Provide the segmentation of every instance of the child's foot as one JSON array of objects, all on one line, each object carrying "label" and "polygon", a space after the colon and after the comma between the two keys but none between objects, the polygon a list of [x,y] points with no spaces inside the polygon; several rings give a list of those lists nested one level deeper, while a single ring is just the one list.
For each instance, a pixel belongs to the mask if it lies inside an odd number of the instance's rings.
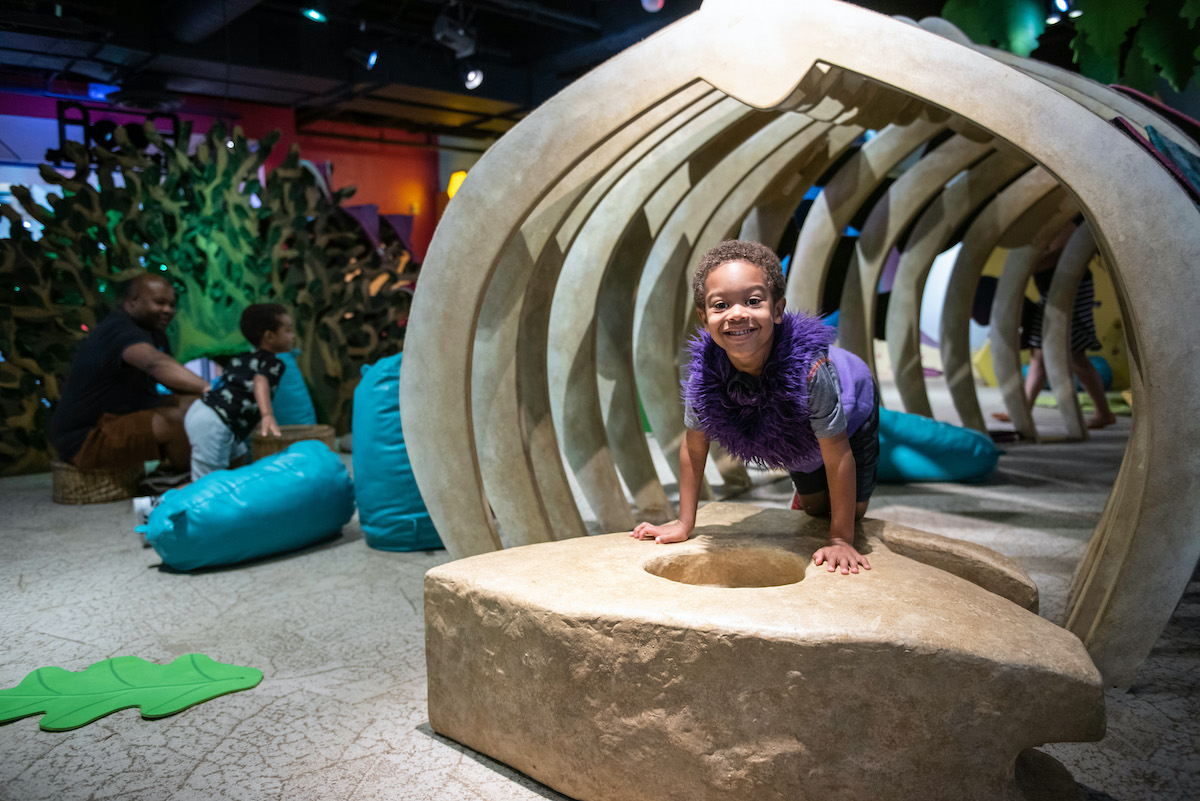
[{"label": "child's foot", "polygon": [[1116,423],[1118,418],[1110,411],[1107,415],[1102,415],[1098,413],[1087,420],[1086,427],[1089,429],[1100,429]]},{"label": "child's foot", "polygon": [[[162,496],[154,495],[144,496],[134,497],[132,501],[134,524],[135,528],[148,525],[149,518],[153,510],[161,502]],[[151,547],[146,540],[144,531],[137,531],[144,547]]]},{"label": "child's foot", "polygon": [[1007,412],[994,412],[990,415],[998,421],[1008,423],[1012,422],[1011,417]]}]

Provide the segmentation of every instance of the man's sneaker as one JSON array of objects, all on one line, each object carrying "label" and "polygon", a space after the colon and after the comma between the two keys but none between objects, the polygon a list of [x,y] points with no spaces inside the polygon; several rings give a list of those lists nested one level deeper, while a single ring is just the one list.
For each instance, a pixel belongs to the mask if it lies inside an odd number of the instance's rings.
[{"label": "man's sneaker", "polygon": [[175,488],[190,482],[191,476],[190,471],[179,473],[170,473],[158,469],[155,472],[145,477],[142,482],[143,489],[159,495],[169,489]]}]

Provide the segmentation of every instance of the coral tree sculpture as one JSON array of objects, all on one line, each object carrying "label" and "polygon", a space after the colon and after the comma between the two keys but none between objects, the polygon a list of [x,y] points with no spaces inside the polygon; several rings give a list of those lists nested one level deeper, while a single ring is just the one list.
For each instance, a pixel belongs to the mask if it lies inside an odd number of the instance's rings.
[{"label": "coral tree sculpture", "polygon": [[303,163],[294,145],[279,166],[264,175],[264,165],[279,137],[276,131],[252,144],[238,127],[230,134],[218,123],[189,154],[190,124],[183,124],[177,143],[170,143],[147,122],[145,148],[135,147],[122,127],[116,130],[114,150],[66,142],[61,150],[74,167],[67,175],[43,164],[41,179],[62,189],[49,197],[49,208],[36,203],[27,187],[14,186],[11,193],[43,229],[36,241],[14,208],[0,205],[0,211],[10,222],[10,239],[0,239],[0,444],[0,475],[44,470],[50,463],[44,435],[76,342],[114,305],[117,286],[145,270],[161,271],[177,288],[180,310],[170,333],[178,358],[219,357],[245,349],[237,323],[242,310],[253,302],[278,301],[291,309],[297,325],[300,368],[309,384],[320,419],[348,430],[353,389],[361,365],[399,350],[398,323],[407,313],[407,296],[369,290],[403,267],[409,255],[396,247],[375,249],[340,204],[355,191],[349,187],[326,194],[317,175]]}]

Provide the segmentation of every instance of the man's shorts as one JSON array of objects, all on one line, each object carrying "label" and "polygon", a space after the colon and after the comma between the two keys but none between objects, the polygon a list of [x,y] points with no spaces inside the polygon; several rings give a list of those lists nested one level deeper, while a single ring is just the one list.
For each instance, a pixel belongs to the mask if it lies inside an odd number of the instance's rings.
[{"label": "man's shorts", "polygon": [[160,458],[160,449],[153,432],[153,419],[156,409],[147,409],[124,415],[105,413],[91,430],[72,462],[78,469],[118,469],[137,465]]},{"label": "man's shorts", "polygon": [[[855,460],[856,472],[856,502],[864,502],[869,500],[875,488],[879,455],[879,406],[877,402],[870,415],[848,439]],[[791,472],[790,476],[799,495],[817,494],[828,490],[828,485],[825,467],[823,465],[814,472]],[[876,398],[878,399],[878,388],[876,388]]]}]

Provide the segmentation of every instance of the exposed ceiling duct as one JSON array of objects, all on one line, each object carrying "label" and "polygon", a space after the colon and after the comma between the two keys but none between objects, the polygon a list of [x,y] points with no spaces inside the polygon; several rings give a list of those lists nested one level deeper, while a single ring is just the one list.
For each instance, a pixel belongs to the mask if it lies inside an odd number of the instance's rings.
[{"label": "exposed ceiling duct", "polygon": [[168,9],[165,16],[166,25],[172,36],[182,43],[195,44],[205,39],[223,28],[231,22],[259,4],[262,0],[189,0],[180,0]]},{"label": "exposed ceiling duct", "polygon": [[[209,97],[224,101],[263,104],[294,109],[309,135],[328,135],[316,123],[339,123],[437,136],[492,139],[510,129],[527,111],[559,91],[571,79],[700,5],[700,0],[673,0],[651,20],[635,1],[572,3],[560,0],[311,0],[302,4],[288,0],[115,0],[56,3],[27,1],[18,12],[0,15],[0,83],[24,92],[41,93],[40,86],[57,86],[62,92],[87,95],[81,84],[94,82],[121,87],[103,94],[109,104],[145,111],[204,109]],[[303,5],[333,10],[327,25],[315,25],[301,13]],[[368,72],[371,51],[378,61]]]},{"label": "exposed ceiling duct", "polygon": [[165,76],[156,73],[144,72],[131,75],[122,82],[120,89],[107,95],[108,101],[120,108],[162,112],[177,110],[183,103],[183,97],[168,90]]}]

